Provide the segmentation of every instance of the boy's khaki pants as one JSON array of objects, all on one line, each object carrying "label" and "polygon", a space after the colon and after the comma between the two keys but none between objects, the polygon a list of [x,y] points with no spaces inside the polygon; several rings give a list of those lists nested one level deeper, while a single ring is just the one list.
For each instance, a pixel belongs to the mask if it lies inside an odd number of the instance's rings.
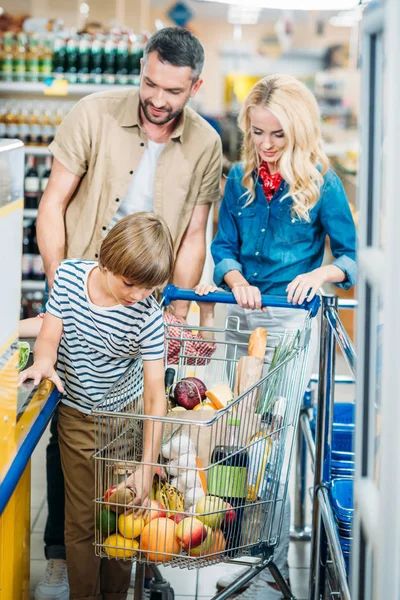
[{"label": "boy's khaki pants", "polygon": [[95,461],[93,457],[95,446],[95,433],[94,418],[62,403],[59,408],[58,430],[61,459],[65,482],[65,540],[67,560],[67,567],[71,600],[126,600],[130,582],[131,566],[129,561],[101,558],[96,556],[93,544],[95,537],[94,508],[95,486]]}]

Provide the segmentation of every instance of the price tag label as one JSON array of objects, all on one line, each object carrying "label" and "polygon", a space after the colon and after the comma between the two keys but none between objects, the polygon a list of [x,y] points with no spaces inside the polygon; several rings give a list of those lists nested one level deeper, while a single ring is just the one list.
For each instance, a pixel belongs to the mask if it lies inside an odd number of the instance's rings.
[{"label": "price tag label", "polygon": [[45,85],[44,91],[44,95],[51,96],[64,96],[68,95],[68,81],[64,79],[59,79],[49,78],[44,81]]}]

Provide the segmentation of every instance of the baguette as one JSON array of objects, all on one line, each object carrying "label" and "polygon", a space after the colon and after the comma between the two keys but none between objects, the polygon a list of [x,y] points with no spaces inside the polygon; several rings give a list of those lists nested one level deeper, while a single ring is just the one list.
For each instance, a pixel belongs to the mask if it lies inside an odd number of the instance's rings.
[{"label": "baguette", "polygon": [[264,361],[266,351],[267,339],[267,329],[259,327],[254,330],[251,335],[249,340],[248,349],[248,355],[258,358]]}]

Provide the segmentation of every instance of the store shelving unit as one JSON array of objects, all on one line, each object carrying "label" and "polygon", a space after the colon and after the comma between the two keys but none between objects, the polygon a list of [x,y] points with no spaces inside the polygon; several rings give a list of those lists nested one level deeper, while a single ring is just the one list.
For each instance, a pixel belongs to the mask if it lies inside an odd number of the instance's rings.
[{"label": "store shelving unit", "polygon": [[139,75],[134,83],[126,85],[112,84],[73,84],[67,83],[65,89],[66,94],[52,93],[52,86],[41,82],[0,82],[0,96],[29,95],[40,95],[54,97],[60,99],[66,96],[84,96],[92,93],[99,92],[121,90],[131,87],[133,88],[139,86]]},{"label": "store shelving unit", "polygon": [[[134,81],[126,85],[114,84],[90,84],[70,83],[57,77],[51,78],[45,82],[32,82],[0,81],[0,97],[9,100],[14,98],[17,100],[22,99],[27,97],[37,99],[44,102],[65,101],[78,100],[87,95],[100,92],[137,88],[139,84],[139,75],[134,80]],[[22,281],[22,290],[23,294],[34,292],[44,292],[45,286],[45,282],[39,280],[27,279]],[[33,156],[44,159],[51,154],[50,153],[47,146],[34,146],[26,145],[24,149],[25,153],[25,157]],[[24,219],[37,220],[38,209],[24,209],[23,213]]]}]

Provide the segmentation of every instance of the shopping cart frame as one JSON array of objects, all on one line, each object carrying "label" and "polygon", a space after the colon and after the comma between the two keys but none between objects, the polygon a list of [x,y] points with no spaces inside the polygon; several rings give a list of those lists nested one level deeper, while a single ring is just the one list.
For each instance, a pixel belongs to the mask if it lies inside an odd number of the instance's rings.
[{"label": "shopping cart frame", "polygon": [[[278,541],[283,518],[283,509],[287,494],[288,482],[286,477],[282,499],[282,504],[276,541],[274,545],[261,541],[256,544],[252,544],[251,551],[246,553],[255,556],[260,556],[260,561],[257,565],[246,563],[245,559],[239,563],[250,566],[249,571],[239,578],[229,587],[215,595],[214,599],[225,599],[255,577],[266,568],[268,567],[285,599],[290,600],[295,599],[273,560],[274,547]],[[301,336],[295,352],[285,361],[290,363],[297,355],[303,354],[304,362],[300,367],[302,371],[301,382],[304,378],[308,352],[308,346],[311,333],[311,320],[318,312],[320,301],[318,296],[311,302],[306,302],[301,305],[290,305],[285,298],[279,297],[263,296],[262,301],[263,306],[270,306],[284,308],[294,308],[301,309],[306,311],[304,331],[305,335]],[[163,302],[165,306],[176,300],[198,300],[204,302],[221,302],[227,304],[232,304],[236,302],[233,295],[225,292],[215,292],[206,296],[198,296],[190,290],[182,290],[168,285],[164,293]],[[156,566],[151,565],[154,575],[152,588],[165,599],[173,597],[173,592],[163,578]],[[292,392],[296,399],[295,408],[292,418],[293,435],[289,451],[287,473],[289,472],[295,444],[294,444],[302,393]],[[140,600],[144,575],[144,564],[137,561],[137,570],[135,590],[135,599]],[[267,375],[263,376],[259,382],[247,389],[245,394],[240,395],[230,406],[239,405],[242,395],[249,394],[261,383],[265,383],[274,376],[276,370],[283,367],[279,365],[276,369],[272,369]],[[212,426],[226,410],[222,409],[212,418],[202,423],[203,427]],[[104,411],[95,410],[94,413],[104,417]],[[278,494],[278,483],[276,483],[275,502]],[[117,382],[105,396],[112,394],[112,389],[119,383]],[[275,505],[272,503],[272,515],[275,514]],[[180,420],[174,417],[174,422],[179,424]],[[165,422],[166,417],[156,419]],[[217,329],[211,331],[221,332],[225,330]],[[151,421],[154,417],[145,417]],[[287,451],[284,448],[282,457]],[[242,332],[250,335],[251,332]],[[304,381],[300,384],[305,387]],[[204,563],[197,566],[206,566]],[[283,470],[283,458],[281,468]],[[225,562],[231,562],[225,558]],[[239,561],[235,559],[235,565]],[[269,520],[273,521],[274,516]]]}]

